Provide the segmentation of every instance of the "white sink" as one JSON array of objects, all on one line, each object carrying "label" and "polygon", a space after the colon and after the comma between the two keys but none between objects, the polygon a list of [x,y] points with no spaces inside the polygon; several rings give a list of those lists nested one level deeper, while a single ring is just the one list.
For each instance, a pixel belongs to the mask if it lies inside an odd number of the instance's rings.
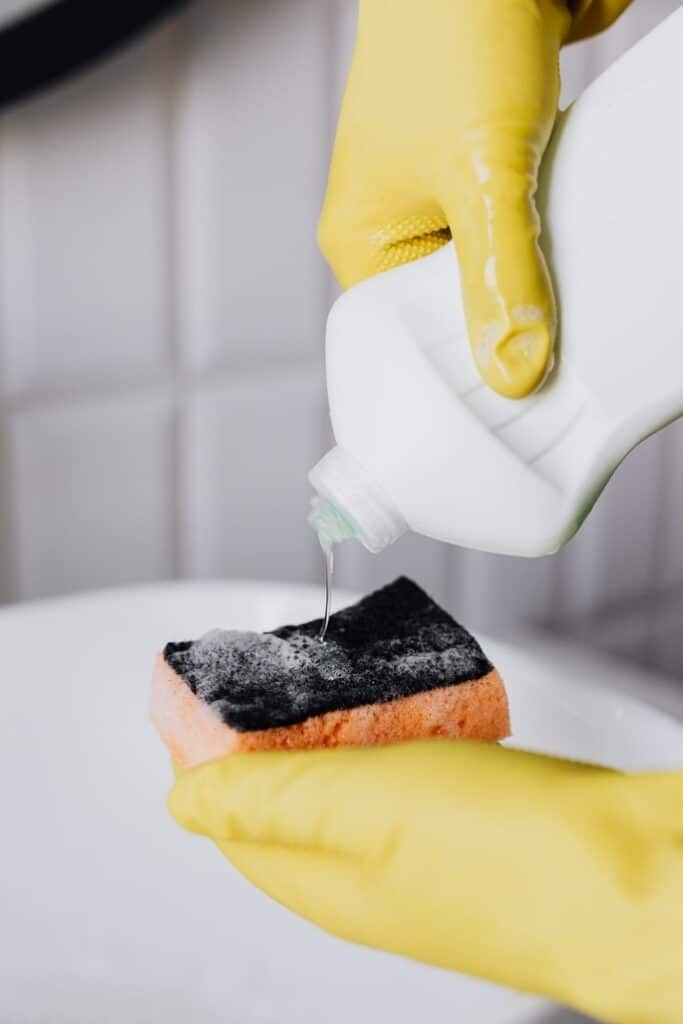
[{"label": "white sink", "polygon": [[[166,640],[191,638],[214,626],[267,628],[320,615],[320,590],[264,584],[182,584],[151,586],[18,606],[0,611],[4,688],[0,726],[0,805],[2,809],[2,870],[0,874],[0,1020],[18,1024],[215,1024],[343,1024],[357,1022],[507,1024],[533,1019],[546,1004],[476,981],[356,947],[331,938],[290,914],[244,882],[208,841],[181,832],[166,813],[165,799],[171,780],[168,760],[146,716],[147,689],[153,654]],[[605,761],[624,768],[683,766],[683,729],[673,718],[590,684],[584,659],[578,681],[566,663],[558,670],[551,647],[534,656],[522,647],[490,642],[484,644],[508,682],[517,742],[534,748]]]}]

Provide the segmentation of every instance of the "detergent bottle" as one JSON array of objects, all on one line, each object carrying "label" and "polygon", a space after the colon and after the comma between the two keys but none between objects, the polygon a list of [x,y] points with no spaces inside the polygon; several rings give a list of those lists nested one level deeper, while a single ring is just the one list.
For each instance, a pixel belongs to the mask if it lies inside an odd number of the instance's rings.
[{"label": "detergent bottle", "polygon": [[507,400],[486,387],[476,371],[468,344],[454,246],[356,285],[336,302],[328,320],[326,350],[328,396],[336,444],[310,472],[309,479],[316,492],[311,519],[325,546],[352,536],[376,553],[409,529],[452,544],[521,556],[537,556],[556,551],[575,533],[619,463],[640,441],[683,413],[683,10],[679,10],[613,65],[561,116],[544,163],[537,202],[545,225],[542,242],[554,279],[561,325],[554,369],[541,390],[525,400]]}]

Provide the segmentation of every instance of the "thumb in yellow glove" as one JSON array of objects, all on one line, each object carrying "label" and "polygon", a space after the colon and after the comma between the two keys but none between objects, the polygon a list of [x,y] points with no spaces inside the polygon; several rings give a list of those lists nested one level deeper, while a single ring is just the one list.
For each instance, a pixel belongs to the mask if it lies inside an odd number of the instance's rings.
[{"label": "thumb in yellow glove", "polygon": [[508,750],[493,745],[435,740],[383,748],[238,755],[205,764],[178,777],[169,805],[180,825],[211,837],[241,872],[281,903],[341,937],[557,999],[614,1024],[679,1024],[683,1019],[683,775],[624,776],[605,770]]},{"label": "thumb in yellow glove", "polygon": [[571,5],[559,0],[360,0],[356,46],[340,118],[319,234],[321,246],[343,287],[436,250],[453,235],[457,251],[473,357],[486,383],[503,395],[519,399],[540,386],[551,365],[556,328],[556,314],[550,277],[539,244],[540,225],[534,202],[539,166],[555,120],[560,87],[559,50],[564,39],[594,32],[626,7],[629,0],[585,0]]}]

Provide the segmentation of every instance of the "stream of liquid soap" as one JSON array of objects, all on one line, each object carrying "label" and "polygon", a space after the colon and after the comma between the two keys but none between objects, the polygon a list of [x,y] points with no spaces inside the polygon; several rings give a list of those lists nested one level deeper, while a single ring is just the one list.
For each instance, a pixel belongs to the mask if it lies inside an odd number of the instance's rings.
[{"label": "stream of liquid soap", "polygon": [[321,548],[323,553],[324,565],[325,605],[323,621],[318,637],[320,642],[324,643],[329,623],[331,604],[332,584],[334,568],[334,550],[331,544],[326,545],[321,541]]},{"label": "stream of liquid soap", "polygon": [[331,611],[334,568],[334,545],[357,536],[354,525],[329,501],[317,495],[312,500],[308,521],[315,531],[323,554],[324,567],[325,608],[321,627],[318,636],[320,642],[325,643]]}]

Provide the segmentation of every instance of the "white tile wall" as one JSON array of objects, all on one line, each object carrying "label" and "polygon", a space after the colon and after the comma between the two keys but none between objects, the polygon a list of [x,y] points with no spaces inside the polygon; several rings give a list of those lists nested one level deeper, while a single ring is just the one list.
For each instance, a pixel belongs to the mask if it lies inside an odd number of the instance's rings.
[{"label": "white tile wall", "polygon": [[321,572],[320,556],[304,518],[309,494],[305,474],[318,455],[323,398],[322,374],[297,366],[263,374],[257,368],[247,375],[239,374],[222,384],[201,390],[191,398],[183,420],[181,441],[183,497],[182,545],[184,570],[191,576],[264,577],[274,579],[309,580]]},{"label": "white tile wall", "polygon": [[171,521],[168,512],[172,496],[172,455],[169,445],[170,406],[165,397],[125,398],[20,412],[13,419],[9,436],[14,471],[13,514],[18,597],[25,598],[57,593],[70,589],[161,578],[169,574],[172,551]]},{"label": "white tile wall", "polygon": [[187,363],[203,368],[241,356],[258,360],[274,355],[314,355],[319,351],[321,321],[325,311],[325,270],[316,247],[316,223],[323,192],[326,155],[321,143],[326,127],[327,101],[325,60],[328,49],[326,4],[316,0],[303,0],[227,3],[202,3],[187,19],[188,41],[181,58],[176,132],[180,278],[185,286],[180,297],[182,350]]},{"label": "white tile wall", "polygon": [[[320,557],[303,521],[308,496],[304,473],[329,440],[321,372],[325,312],[336,289],[315,247],[315,233],[336,117],[355,30],[355,0],[199,0],[189,10],[122,54],[46,95],[21,104],[0,118],[0,596],[7,600],[103,584],[176,575],[317,578]],[[376,559],[349,545],[339,555],[339,582],[362,591],[402,572],[412,575],[475,626],[503,630],[531,620],[683,676],[683,556],[679,511],[683,505],[683,429],[683,423],[645,445],[628,459],[577,538],[558,557],[527,562],[455,550],[412,536]],[[671,0],[637,0],[610,35],[570,48],[563,56],[565,102],[640,34],[680,4]]]},{"label": "white tile wall", "polygon": [[462,610],[462,616],[478,627],[494,632],[507,629],[520,622],[544,623],[550,618],[558,567],[554,558],[543,558],[531,560],[489,555],[478,552],[455,552],[450,555],[454,606]]},{"label": "white tile wall", "polygon": [[165,136],[166,80],[163,61],[167,39],[162,33],[143,46],[137,46],[110,65],[6,114],[0,125],[0,224],[2,279],[2,308],[0,312],[5,387],[14,392],[46,392],[54,388],[149,376],[164,358],[168,313],[168,155]]},{"label": "white tile wall", "polygon": [[676,677],[682,677],[681,667],[683,663],[683,599],[679,594],[678,599],[662,601],[652,612],[650,623],[652,631],[647,638],[642,651],[638,651],[636,656],[646,663],[655,663],[663,670]]},{"label": "white tile wall", "polygon": [[618,469],[576,538],[561,555],[562,583],[557,599],[557,612],[564,614],[580,614],[591,601],[591,595],[599,591],[601,604],[612,605],[623,604],[647,591],[656,577],[656,545],[659,526],[658,507],[660,499],[660,482],[664,472],[661,444],[654,437],[640,445]]},{"label": "white tile wall", "polygon": [[336,576],[341,586],[358,591],[366,591],[390,581],[400,575],[407,575],[429,590],[436,600],[446,602],[450,601],[449,584],[449,566],[443,545],[424,537],[405,535],[388,549],[373,558],[357,545],[349,544],[340,547],[336,554]]}]

